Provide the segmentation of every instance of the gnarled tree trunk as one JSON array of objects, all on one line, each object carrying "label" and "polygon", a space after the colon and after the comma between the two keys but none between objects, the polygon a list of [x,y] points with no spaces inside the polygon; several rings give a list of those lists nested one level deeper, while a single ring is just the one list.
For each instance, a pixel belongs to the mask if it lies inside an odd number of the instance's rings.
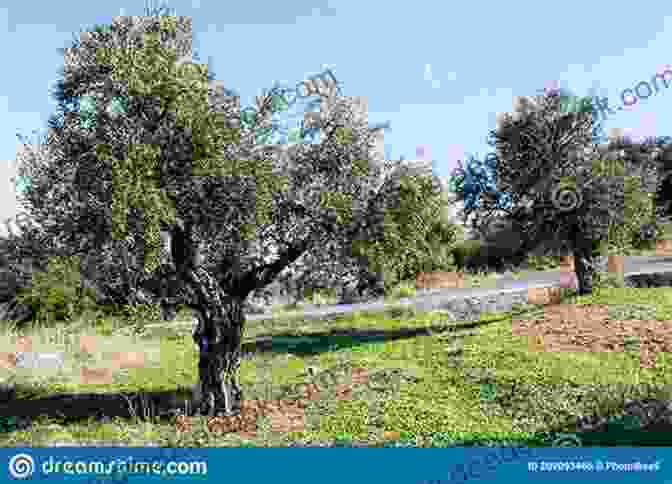
[{"label": "gnarled tree trunk", "polygon": [[592,282],[594,270],[594,264],[591,250],[582,248],[578,249],[574,248],[575,271],[577,278],[577,291],[579,295],[588,295],[593,293],[593,284]]},{"label": "gnarled tree trunk", "polygon": [[176,270],[168,291],[164,291],[162,300],[170,293],[171,299],[182,302],[193,309],[198,322],[193,332],[193,338],[199,350],[199,384],[196,392],[193,414],[233,416],[240,413],[242,405],[242,390],[238,383],[238,373],[242,357],[242,339],[244,327],[244,303],[248,295],[256,289],[267,286],[285,268],[298,259],[314,242],[313,236],[297,242],[279,255],[275,261],[247,272],[241,271],[239,256],[228,258],[215,269],[217,275],[204,267],[203,242],[193,235],[192,226],[179,220],[170,233],[170,251]]},{"label": "gnarled tree trunk", "polygon": [[214,416],[219,414],[226,416],[238,415],[242,405],[242,390],[238,384],[237,378],[241,360],[242,338],[244,327],[243,298],[225,293],[212,274],[202,267],[198,267],[189,271],[189,281],[197,291],[194,307],[198,323],[193,333],[194,340],[199,349],[199,383],[194,410],[197,414]]},{"label": "gnarled tree trunk", "polygon": [[599,254],[600,240],[587,240],[579,238],[579,242],[574,244],[573,252],[575,261],[575,271],[577,278],[577,291],[579,295],[588,295],[593,293],[593,277],[596,272],[604,270],[601,263],[603,258]]}]

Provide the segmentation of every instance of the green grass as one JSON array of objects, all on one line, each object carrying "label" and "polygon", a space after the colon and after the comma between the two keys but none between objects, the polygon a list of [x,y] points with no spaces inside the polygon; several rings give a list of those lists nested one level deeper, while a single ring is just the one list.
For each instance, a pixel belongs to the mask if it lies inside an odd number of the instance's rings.
[{"label": "green grass", "polygon": [[[670,398],[666,389],[671,380],[666,354],[660,354],[656,369],[642,369],[636,353],[580,354],[531,350],[527,341],[512,334],[512,314],[484,314],[479,324],[450,322],[439,312],[421,314],[396,308],[381,314],[356,314],[327,321],[310,321],[278,315],[271,320],[247,321],[243,350],[252,356],[243,360],[240,374],[246,400],[306,401],[304,428],[292,432],[274,431],[268,418],[259,418],[257,436],[209,432],[206,417],[191,418],[192,430],[177,433],[174,418],[164,414],[167,407],[185,405],[198,378],[197,355],[191,336],[190,313],[183,310],[175,322],[148,324],[139,336],[115,320],[34,330],[34,351],[64,351],[68,360],[62,372],[15,375],[20,389],[13,411],[40,413],[32,418],[29,427],[21,427],[21,421],[4,420],[0,446],[103,445],[194,447],[210,446],[385,445],[447,446],[452,445],[548,445],[556,433],[571,433],[577,415],[617,416],[627,398]],[[657,319],[672,318],[672,289],[597,289],[590,298],[572,296],[564,302],[580,304],[607,304],[635,318],[642,307],[654,307]],[[147,359],[144,367],[114,371],[112,383],[86,384],[78,379],[82,367],[110,367],[110,351],[143,351]],[[100,354],[87,356],[79,351],[77,340],[84,333],[98,335]],[[339,386],[352,384],[353,369],[366,369],[368,383],[351,385],[351,397],[339,400],[335,397]],[[308,401],[300,395],[308,383],[315,383],[320,389],[320,398]],[[518,309],[515,318],[533,317],[541,308],[526,306]],[[6,334],[0,351],[12,351],[14,334]],[[103,395],[94,403],[89,393]],[[12,416],[10,404],[2,413]],[[112,418],[103,421],[98,412]]]}]

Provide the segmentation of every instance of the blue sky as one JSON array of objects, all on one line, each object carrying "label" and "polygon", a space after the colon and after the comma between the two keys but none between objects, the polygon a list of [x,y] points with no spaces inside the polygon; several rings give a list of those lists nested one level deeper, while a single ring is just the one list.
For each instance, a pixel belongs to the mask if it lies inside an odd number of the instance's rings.
[{"label": "blue sky", "polygon": [[[622,106],[621,92],[651,78],[671,63],[672,26],[661,5],[636,10],[608,2],[565,1],[556,5],[528,1],[488,2],[446,2],[418,0],[411,2],[349,1],[233,2],[185,0],[169,0],[168,5],[176,14],[193,17],[194,49],[202,63],[210,63],[218,79],[241,94],[241,108],[253,105],[254,98],[277,81],[291,87],[330,66],[343,87],[343,95],[368,96],[369,123],[391,122],[385,137],[387,159],[432,159],[436,174],[447,176],[456,163],[470,153],[482,157],[491,150],[485,141],[489,131],[495,128],[497,112],[511,112],[513,96],[532,95],[555,82],[579,95],[607,97],[612,110]],[[14,191],[10,182],[17,146],[16,132],[35,140],[34,131],[45,134],[47,118],[56,110],[50,93],[64,60],[56,48],[70,47],[73,34],[96,24],[109,24],[116,15],[143,15],[146,4],[143,0],[104,1],[62,0],[58,2],[3,0],[0,9],[0,46],[7,69],[0,78],[0,222],[16,212]],[[672,135],[669,113],[672,96],[661,84],[661,91],[605,119],[605,128],[631,128],[633,135]]]}]

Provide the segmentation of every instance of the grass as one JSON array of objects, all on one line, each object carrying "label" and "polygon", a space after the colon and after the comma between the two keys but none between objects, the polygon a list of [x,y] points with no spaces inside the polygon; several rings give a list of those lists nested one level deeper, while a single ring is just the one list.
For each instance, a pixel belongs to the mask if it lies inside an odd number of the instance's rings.
[{"label": "grass", "polygon": [[[484,314],[479,322],[451,322],[440,312],[420,314],[400,308],[377,314],[360,313],[325,321],[311,321],[277,315],[271,320],[247,321],[240,376],[246,402],[257,402],[261,410],[252,429],[222,433],[222,426],[205,417],[188,418],[169,414],[170,409],[187,406],[198,374],[196,349],[191,338],[190,312],[182,311],[175,322],[148,324],[139,332],[117,320],[80,321],[69,325],[38,329],[29,334],[34,351],[63,351],[67,361],[60,371],[41,370],[28,376],[5,364],[4,377],[17,379],[17,399],[2,407],[0,446],[110,445],[187,447],[383,445],[391,446],[514,445],[547,446],[562,433],[580,437],[584,445],[612,445],[616,436],[579,431],[576,423],[579,416],[611,417],[611,426],[623,436],[622,411],[628,399],[669,398],[668,354],[658,354],[655,368],[642,368],[637,351],[597,352],[543,351],[513,331],[514,321],[541,318],[549,308],[528,305],[516,309],[515,314]],[[597,289],[590,298],[567,295],[563,303],[580,306],[607,305],[619,319],[655,318],[667,322],[672,318],[672,288],[651,289]],[[655,445],[670,445],[670,429],[641,435],[631,429],[628,438],[635,442],[658,435]],[[5,333],[0,351],[12,352],[18,343],[15,333]]]}]

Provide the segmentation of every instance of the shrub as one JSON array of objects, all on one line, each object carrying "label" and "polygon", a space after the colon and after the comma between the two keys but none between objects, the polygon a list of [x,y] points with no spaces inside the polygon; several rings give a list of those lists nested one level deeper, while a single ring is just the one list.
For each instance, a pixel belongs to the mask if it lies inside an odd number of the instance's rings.
[{"label": "shrub", "polygon": [[451,272],[457,270],[457,265],[452,251],[455,245],[464,240],[464,229],[459,225],[440,220],[433,226],[428,235],[428,240],[429,250],[425,252],[415,260],[415,264],[409,264],[408,269],[405,273],[399,274],[399,281],[415,279],[418,273],[442,271]]},{"label": "shrub", "polygon": [[443,270],[448,271],[454,269],[456,265],[452,251],[454,247],[464,242],[464,229],[461,225],[452,223],[442,219],[436,222],[430,231],[428,236],[431,249],[426,260],[422,262],[428,267],[422,272],[429,272],[439,270]]},{"label": "shrub", "polygon": [[534,271],[543,271],[556,268],[560,266],[561,256],[550,255],[546,255],[542,256],[536,255],[538,256],[528,256],[527,261],[528,269]]},{"label": "shrub", "polygon": [[593,275],[593,288],[624,288],[624,280],[622,275],[606,272],[596,271]]},{"label": "shrub", "polygon": [[626,176],[625,163],[621,160],[598,160],[593,163],[593,172],[598,175],[607,176],[624,176],[624,196],[625,200],[624,219],[623,223],[614,223],[609,227],[609,252],[624,255],[631,255],[635,250],[649,249],[653,245],[652,241],[647,239],[642,232],[642,227],[649,224],[655,225],[654,206],[655,194],[645,192],[641,190],[641,177]]},{"label": "shrub", "polygon": [[321,305],[328,304],[333,301],[336,297],[336,293],[335,289],[331,288],[308,288],[304,290],[304,301],[310,302],[312,304],[317,305]]},{"label": "shrub", "polygon": [[160,305],[155,303],[153,304],[131,304],[123,306],[122,316],[124,323],[133,327],[136,333],[142,333],[144,330],[144,324],[149,323],[158,322],[162,320]]},{"label": "shrub", "polygon": [[641,191],[639,177],[625,177],[625,196],[626,204],[624,214],[624,223],[618,223],[611,225],[609,233],[609,241],[610,249],[620,254],[627,255],[631,254],[640,247],[644,247],[651,244],[643,237],[642,226],[646,224],[655,222],[653,215],[653,194],[646,193]]},{"label": "shrub", "polygon": [[592,163],[592,171],[595,176],[626,176],[625,163],[621,160],[605,159],[607,160],[594,160]]},{"label": "shrub", "polygon": [[398,289],[398,297],[403,298],[412,297],[416,295],[416,288],[412,286],[406,285],[407,286],[403,286]]},{"label": "shrub", "polygon": [[484,244],[478,240],[468,240],[453,249],[453,254],[457,266],[464,270],[471,272],[488,272],[496,270],[503,270],[507,267],[513,265],[514,258],[510,250],[492,245],[488,244]]},{"label": "shrub", "polygon": [[447,220],[444,210],[447,208],[448,200],[445,193],[435,193],[431,180],[424,177],[411,177],[401,180],[399,187],[399,207],[389,209],[385,215],[385,235],[382,240],[368,241],[358,241],[353,244],[353,256],[367,256],[372,271],[384,274],[385,293],[389,293],[400,281],[414,279],[419,272],[430,272],[440,270],[452,270],[454,263],[450,250],[464,235],[462,227]]},{"label": "shrub", "polygon": [[50,259],[47,272],[35,272],[32,276],[32,286],[21,289],[17,292],[17,301],[32,308],[37,322],[69,321],[85,312],[93,310],[96,306],[94,293],[81,287],[80,278],[79,261],[78,257],[69,258],[65,257],[54,257]]},{"label": "shrub", "polygon": [[461,270],[465,268],[467,259],[479,256],[480,254],[481,244],[479,240],[466,240],[451,249],[451,253],[453,257],[455,265]]},{"label": "shrub", "polygon": [[415,280],[409,280],[403,282],[396,287],[389,293],[388,293],[387,297],[394,299],[413,297],[415,296],[417,292],[415,286]]}]

